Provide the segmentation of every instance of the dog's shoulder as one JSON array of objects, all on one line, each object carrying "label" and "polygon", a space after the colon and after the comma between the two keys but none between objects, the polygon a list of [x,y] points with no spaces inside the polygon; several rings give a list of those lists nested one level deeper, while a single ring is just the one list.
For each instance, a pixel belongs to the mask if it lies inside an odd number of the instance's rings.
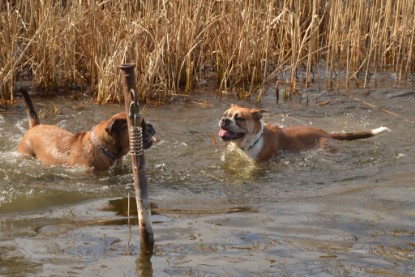
[{"label": "dog's shoulder", "polygon": [[271,133],[278,134],[280,131],[281,133],[281,128],[279,126],[272,124],[265,124],[264,127],[265,130]]},{"label": "dog's shoulder", "polygon": [[80,132],[73,134],[71,134],[69,141],[69,142],[71,145],[77,142],[84,144],[88,143],[84,140],[88,140],[89,141],[90,136],[90,132],[84,131],[80,131]]}]

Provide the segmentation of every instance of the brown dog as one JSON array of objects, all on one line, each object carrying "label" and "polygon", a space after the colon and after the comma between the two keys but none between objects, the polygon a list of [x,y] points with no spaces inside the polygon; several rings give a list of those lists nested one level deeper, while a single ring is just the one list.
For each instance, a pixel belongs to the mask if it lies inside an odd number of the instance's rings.
[{"label": "brown dog", "polygon": [[265,110],[245,108],[236,105],[232,105],[224,114],[222,118],[219,122],[220,130],[219,135],[222,140],[239,149],[248,157],[253,160],[258,162],[266,160],[270,158],[280,150],[298,151],[309,148],[325,140],[331,139],[342,140],[352,140],[368,138],[390,130],[386,127],[381,127],[368,131],[345,133],[328,133],[320,129],[299,126],[283,128],[268,124],[264,124],[261,119]]},{"label": "brown dog", "polygon": [[[26,106],[26,110],[29,120],[29,129],[23,137],[17,148],[17,152],[32,157],[36,158],[46,165],[80,166],[90,168],[94,171],[100,171],[107,170],[114,165],[121,162],[123,156],[129,152],[129,142],[127,122],[127,117],[126,113],[119,113],[93,127],[91,131],[85,131],[74,134],[56,126],[50,125],[39,124],[39,120],[31,100],[27,91],[22,91],[22,95]],[[144,144],[144,148],[149,148],[152,143],[152,137],[155,133],[151,124],[146,124],[143,119],[143,130],[147,129]]]}]

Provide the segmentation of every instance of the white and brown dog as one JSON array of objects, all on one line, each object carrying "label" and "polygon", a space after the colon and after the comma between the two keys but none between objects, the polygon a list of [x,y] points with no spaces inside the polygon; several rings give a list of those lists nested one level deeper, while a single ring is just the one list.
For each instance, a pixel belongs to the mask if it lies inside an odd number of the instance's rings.
[{"label": "white and brown dog", "polygon": [[320,129],[300,126],[281,128],[274,125],[264,124],[262,120],[262,116],[265,110],[253,108],[244,108],[233,104],[224,114],[219,123],[220,129],[219,136],[222,140],[239,149],[248,157],[257,162],[267,160],[281,150],[298,151],[306,149],[328,140],[328,139],[345,140],[354,140],[368,138],[390,130],[388,127],[380,127],[372,130],[366,131],[343,133],[328,133]]}]

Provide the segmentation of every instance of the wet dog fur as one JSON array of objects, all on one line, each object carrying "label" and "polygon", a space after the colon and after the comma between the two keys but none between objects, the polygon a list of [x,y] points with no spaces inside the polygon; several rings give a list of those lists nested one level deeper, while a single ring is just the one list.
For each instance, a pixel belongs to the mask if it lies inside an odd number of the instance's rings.
[{"label": "wet dog fur", "polygon": [[372,130],[346,133],[329,133],[321,129],[299,126],[281,128],[277,126],[269,124],[265,124],[262,120],[263,115],[266,111],[261,109],[241,107],[233,104],[224,114],[219,123],[220,130],[219,136],[223,141],[240,150],[249,158],[257,162],[265,161],[272,157],[279,151],[298,151],[306,149],[325,142],[330,139],[343,140],[352,140],[369,138],[390,130],[388,127],[380,127]]},{"label": "wet dog fur", "polygon": [[[122,157],[129,152],[129,139],[126,113],[118,113],[103,121],[98,124],[89,131],[83,131],[75,134],[54,125],[50,125],[40,124],[39,119],[32,102],[27,91],[21,91],[26,107],[26,111],[29,121],[29,128],[21,140],[17,147],[17,152],[26,156],[38,159],[43,165],[78,166],[88,168],[95,172],[107,170],[122,161]],[[144,142],[145,148],[149,148],[152,143],[152,135],[154,135],[154,130],[150,124],[146,124],[143,119],[142,124],[143,130],[151,131]]]}]

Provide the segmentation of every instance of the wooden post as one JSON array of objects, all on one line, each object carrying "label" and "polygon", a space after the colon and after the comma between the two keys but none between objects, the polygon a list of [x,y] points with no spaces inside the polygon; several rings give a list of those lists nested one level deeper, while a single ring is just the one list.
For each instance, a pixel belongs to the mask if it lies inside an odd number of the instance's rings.
[{"label": "wooden post", "polygon": [[[129,118],[128,122],[128,126],[130,142],[132,168],[135,191],[137,205],[139,226],[140,231],[141,245],[142,250],[147,249],[151,250],[154,243],[154,238],[152,228],[150,202],[148,198],[147,185],[147,178],[146,174],[144,153],[142,150],[141,120],[139,113],[139,105],[138,96],[136,91],[135,76],[134,69],[136,64],[123,64],[119,67],[121,70],[121,82],[124,98],[126,112]],[[139,153],[133,149],[134,139],[137,143],[141,143],[141,152]],[[138,127],[140,130],[139,142],[132,132],[138,131]]]}]

